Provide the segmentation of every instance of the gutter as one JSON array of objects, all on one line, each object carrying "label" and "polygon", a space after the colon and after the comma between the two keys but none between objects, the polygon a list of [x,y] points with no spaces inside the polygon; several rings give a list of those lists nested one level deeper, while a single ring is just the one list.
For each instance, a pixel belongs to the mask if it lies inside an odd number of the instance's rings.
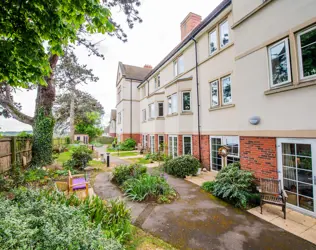
[{"label": "gutter", "polygon": [[199,88],[199,80],[198,69],[197,46],[197,42],[192,35],[191,39],[194,41],[195,49],[195,64],[196,78],[196,82],[197,100],[197,106],[198,124],[198,139],[199,157],[199,161],[202,162],[201,151],[201,133],[200,128],[201,130],[200,119],[200,105]]}]

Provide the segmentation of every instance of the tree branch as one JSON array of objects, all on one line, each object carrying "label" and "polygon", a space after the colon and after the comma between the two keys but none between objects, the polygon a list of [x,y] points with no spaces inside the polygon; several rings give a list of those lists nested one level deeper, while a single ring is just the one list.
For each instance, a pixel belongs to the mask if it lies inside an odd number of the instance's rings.
[{"label": "tree branch", "polygon": [[23,123],[33,126],[34,120],[34,118],[24,114],[15,107],[13,103],[9,100],[0,98],[0,104],[1,106],[9,111],[13,118]]}]

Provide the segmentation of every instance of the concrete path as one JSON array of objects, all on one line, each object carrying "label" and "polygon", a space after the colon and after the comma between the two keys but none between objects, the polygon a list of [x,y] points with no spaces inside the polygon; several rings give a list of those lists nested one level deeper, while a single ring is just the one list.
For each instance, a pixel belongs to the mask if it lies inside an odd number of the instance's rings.
[{"label": "concrete path", "polygon": [[[248,212],[237,209],[201,190],[200,187],[186,181],[167,176],[168,181],[177,191],[180,195],[180,198],[171,204],[162,205],[127,202],[132,209],[133,223],[150,233],[156,236],[180,249],[214,249],[222,250],[267,249],[290,250],[316,249],[315,245],[298,237],[254,216]],[[94,187],[95,193],[105,199],[121,197],[121,193],[119,189],[109,181],[109,173],[103,173],[97,176]]]}]

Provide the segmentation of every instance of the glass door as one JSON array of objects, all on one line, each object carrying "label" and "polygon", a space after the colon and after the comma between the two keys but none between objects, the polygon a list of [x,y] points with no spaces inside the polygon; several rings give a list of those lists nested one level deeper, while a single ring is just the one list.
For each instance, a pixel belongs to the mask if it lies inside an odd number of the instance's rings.
[{"label": "glass door", "polygon": [[154,135],[151,135],[150,138],[150,150],[152,155],[155,151],[155,147],[154,142],[155,144],[154,139]]},{"label": "glass door", "polygon": [[177,136],[169,136],[168,146],[168,150],[169,156],[173,156],[171,157],[173,158],[177,157],[178,153],[178,140]]},{"label": "glass door", "polygon": [[302,139],[278,139],[278,167],[279,177],[285,190],[288,195],[288,204],[295,209],[315,216],[315,177],[316,163],[315,165],[316,153],[315,154],[316,146],[316,140]]}]

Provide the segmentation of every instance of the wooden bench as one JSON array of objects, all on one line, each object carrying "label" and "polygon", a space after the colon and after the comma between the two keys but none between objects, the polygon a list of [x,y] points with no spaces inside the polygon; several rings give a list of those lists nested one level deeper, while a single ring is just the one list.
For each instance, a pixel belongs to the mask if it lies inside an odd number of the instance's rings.
[{"label": "wooden bench", "polygon": [[282,210],[284,214],[284,219],[286,219],[286,205],[287,197],[288,197],[286,193],[281,187],[281,182],[280,180],[272,179],[266,179],[262,178],[261,180],[260,178],[260,186],[259,190],[260,194],[260,201],[261,215],[263,206],[265,203],[283,207],[282,208]]},{"label": "wooden bench", "polygon": [[70,171],[68,171],[68,193],[73,192],[74,192],[77,190],[85,189],[86,196],[88,196],[88,188],[89,186],[85,179],[84,174],[72,175]]}]

